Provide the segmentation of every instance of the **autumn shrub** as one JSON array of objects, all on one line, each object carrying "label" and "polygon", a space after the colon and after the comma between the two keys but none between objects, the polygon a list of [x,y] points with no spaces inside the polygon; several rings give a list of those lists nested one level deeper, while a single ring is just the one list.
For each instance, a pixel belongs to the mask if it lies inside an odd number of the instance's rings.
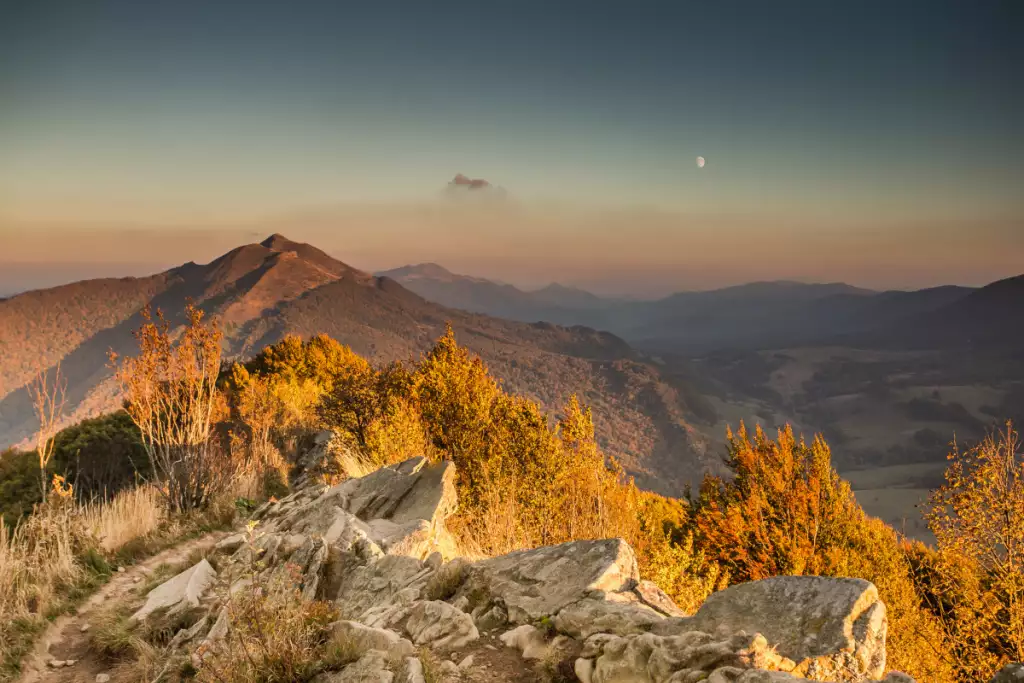
[{"label": "autumn shrub", "polygon": [[222,333],[216,323],[207,323],[201,310],[190,304],[185,309],[186,324],[178,334],[158,309],[155,321],[150,316],[148,309],[143,312],[145,322],[135,333],[139,346],[137,356],[121,358],[111,352],[111,363],[117,367],[116,375],[125,397],[125,409],[139,429],[152,469],[152,480],[158,482],[168,507],[177,512],[205,508],[230,479],[231,471],[225,465],[224,450],[213,433],[221,398],[216,386],[220,371]]},{"label": "autumn shrub", "polygon": [[858,577],[874,582],[888,610],[889,628],[888,666],[911,674],[923,681],[953,681],[946,639],[938,620],[923,605],[913,579],[912,567],[896,532],[879,520],[869,518],[859,507],[848,484],[832,469],[830,449],[820,436],[809,445],[795,437],[788,426],[773,441],[758,428],[752,437],[743,429],[730,437],[727,462],[733,476],[728,480],[707,476],[692,511],[697,545],[729,574],[730,583],[790,574]]},{"label": "autumn shrub", "polygon": [[918,551],[916,555],[919,582],[929,606],[940,618],[952,647],[959,680],[986,680],[1005,663],[1024,660],[1024,459],[1018,435],[1010,423],[1004,431],[987,437],[975,447],[963,450],[953,446],[944,485],[932,493],[926,518],[937,542],[937,552]]},{"label": "autumn shrub", "polygon": [[683,501],[641,491],[638,497],[637,529],[629,539],[636,553],[642,576],[658,585],[685,613],[693,613],[711,593],[728,585],[728,575],[695,544],[694,533],[689,527],[689,509]]}]

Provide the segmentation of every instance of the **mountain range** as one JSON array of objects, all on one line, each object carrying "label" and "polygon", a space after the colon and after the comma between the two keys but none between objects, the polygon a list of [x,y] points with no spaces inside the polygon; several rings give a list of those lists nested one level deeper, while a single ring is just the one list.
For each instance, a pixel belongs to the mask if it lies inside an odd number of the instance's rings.
[{"label": "mountain range", "polygon": [[823,344],[886,348],[1005,347],[1024,327],[1019,313],[1024,305],[1024,275],[999,281],[981,288],[944,286],[914,291],[874,291],[840,283],[811,284],[783,281],[757,282],[708,291],[681,292],[653,301],[629,301],[599,297],[583,290],[556,284],[532,292],[481,278],[454,274],[437,264],[428,263],[381,272],[425,298],[450,307],[523,321],[545,320],[565,325],[585,325],[610,331],[643,349],[693,354],[727,350],[758,350]]},{"label": "mountain range", "polygon": [[608,453],[617,457],[642,483],[667,491],[678,491],[700,472],[716,466],[688,401],[694,393],[679,375],[669,372],[613,334],[581,326],[565,327],[545,322],[526,323],[466,312],[428,301],[391,278],[375,276],[350,267],[314,247],[274,235],[260,243],[241,246],[204,265],[189,263],[148,277],[92,280],[20,294],[0,302],[0,446],[32,435],[36,427],[25,387],[36,372],[59,364],[68,382],[68,419],[72,421],[117,407],[118,400],[107,359],[108,351],[129,355],[136,349],[132,331],[139,327],[144,306],[160,309],[176,322],[188,299],[222,321],[227,358],[244,358],[292,333],[304,337],[324,332],[376,361],[415,358],[428,349],[450,321],[460,342],[482,357],[506,387],[537,399],[554,414],[574,391],[593,408],[599,440]]},{"label": "mountain range", "polygon": [[572,392],[593,408],[599,443],[646,488],[677,495],[707,472],[721,472],[726,430],[743,422],[772,428],[789,422],[801,434],[824,433],[840,471],[851,480],[865,509],[916,536],[927,537],[914,506],[941,478],[949,442],[971,443],[1005,419],[1024,420],[1024,275],[977,288],[950,286],[914,291],[875,292],[840,283],[759,282],[711,291],[683,292],[651,302],[610,299],[556,283],[532,292],[485,279],[454,274],[434,263],[409,266],[373,275],[350,266],[312,246],[274,235],[260,243],[243,245],[206,264],[188,263],[148,277],[88,280],[0,299],[0,446],[25,440],[37,428],[24,386],[38,370],[60,365],[68,381],[68,422],[118,407],[118,397],[107,362],[108,351],[131,355],[144,306],[159,308],[176,321],[189,298],[223,322],[227,359],[245,358],[286,335],[328,334],[377,362],[415,358],[426,351],[450,321],[459,341],[481,357],[508,389],[532,397],[555,415]]}]

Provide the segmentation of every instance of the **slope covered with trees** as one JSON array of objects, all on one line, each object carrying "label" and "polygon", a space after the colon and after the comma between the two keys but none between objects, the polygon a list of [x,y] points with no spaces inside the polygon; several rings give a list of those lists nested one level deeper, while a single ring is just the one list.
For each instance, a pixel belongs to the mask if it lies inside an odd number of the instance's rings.
[{"label": "slope covered with trees", "polygon": [[701,426],[708,411],[695,408],[700,400],[681,375],[670,373],[614,335],[587,328],[515,322],[448,309],[425,300],[393,281],[356,270],[311,246],[274,235],[261,243],[241,246],[205,265],[189,263],[148,279],[116,281],[92,281],[0,299],[0,445],[19,443],[37,429],[26,385],[35,373],[59,363],[67,381],[68,423],[119,408],[117,389],[107,362],[107,352],[131,353],[136,343],[131,332],[144,323],[143,309],[164,310],[173,326],[184,322],[180,314],[189,300],[221,321],[225,359],[245,358],[291,334],[308,338],[324,332],[377,363],[414,359],[429,349],[449,320],[464,344],[485,361],[505,388],[539,401],[547,411],[555,411],[575,392],[593,408],[596,437],[643,485],[665,492],[680,492],[687,483],[696,484],[707,465]]},{"label": "slope covered with trees", "polygon": [[[277,495],[285,490],[296,459],[319,429],[333,430],[327,465],[318,474],[328,483],[418,454],[456,464],[459,511],[449,522],[461,545],[483,556],[589,538],[622,537],[635,548],[642,574],[658,583],[681,607],[692,610],[712,592],[733,583],[785,574],[859,577],[874,582],[888,609],[889,625],[888,665],[927,681],[983,681],[1001,665],[1024,654],[1024,587],[1020,573],[1024,517],[1024,459],[1012,427],[968,450],[953,452],[945,484],[931,498],[929,521],[939,542],[934,550],[907,540],[882,522],[865,514],[833,467],[830,447],[819,437],[808,444],[785,427],[774,440],[760,430],[730,434],[721,476],[706,476],[697,494],[685,500],[643,492],[597,442],[591,411],[572,395],[554,415],[531,399],[505,390],[481,358],[459,344],[450,326],[417,360],[376,364],[324,334],[305,340],[288,335],[247,361],[220,367],[222,330],[191,308],[183,331],[150,320],[137,333],[139,353],[116,361],[128,412],[152,465],[148,474],[170,515],[185,517],[216,505],[244,479],[253,482],[247,495]],[[57,477],[43,511],[72,494],[63,477]],[[14,454],[16,471],[31,469]]]}]

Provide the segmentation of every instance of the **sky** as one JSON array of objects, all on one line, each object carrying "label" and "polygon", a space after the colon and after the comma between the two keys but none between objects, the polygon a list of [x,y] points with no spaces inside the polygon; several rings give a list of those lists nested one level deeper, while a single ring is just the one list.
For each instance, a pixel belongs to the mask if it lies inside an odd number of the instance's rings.
[{"label": "sky", "polygon": [[[311,242],[355,266],[371,270],[433,260],[454,270],[532,286],[558,280],[609,293],[648,296],[759,279],[844,280],[863,286],[908,288],[944,283],[979,284],[1024,271],[1024,5],[1016,1],[706,2],[445,2],[34,0],[0,1],[0,291],[100,275],[140,274],[189,260],[204,261],[239,243],[277,231]],[[466,204],[441,193],[455,173],[486,179],[505,190],[505,196]]]}]

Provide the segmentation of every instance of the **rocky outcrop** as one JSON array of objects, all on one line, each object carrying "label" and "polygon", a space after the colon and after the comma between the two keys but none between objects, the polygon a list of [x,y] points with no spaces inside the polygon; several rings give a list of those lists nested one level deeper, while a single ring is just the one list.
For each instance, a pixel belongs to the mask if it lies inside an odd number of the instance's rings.
[{"label": "rocky outcrop", "polygon": [[[553,663],[584,683],[768,683],[811,678],[834,681],[878,679],[885,670],[886,613],[873,585],[861,580],[787,576],[739,585],[712,595],[694,616],[685,616],[660,589],[640,577],[632,548],[621,539],[588,540],[523,551],[475,562],[455,557],[456,549],[444,521],[456,508],[453,466],[416,458],[331,487],[315,483],[258,510],[256,535],[236,535],[218,543],[220,575],[204,561],[154,590],[137,617],[142,621],[170,608],[195,611],[172,642],[178,647],[210,649],[231,629],[222,596],[253,580],[270,584],[275,577],[298,576],[302,598],[330,601],[345,618],[332,624],[332,635],[360,653],[349,666],[317,677],[319,683],[422,681],[427,678],[416,648],[427,648],[439,654],[458,652],[463,668],[443,659],[440,673],[456,677],[475,660],[471,655],[484,636],[519,652],[523,660]],[[890,673],[889,683],[909,680]]]},{"label": "rocky outcrop", "polygon": [[1024,683],[1024,664],[1018,663],[1012,663],[1005,666],[991,679],[990,683]]},{"label": "rocky outcrop", "polygon": [[638,583],[639,575],[635,556],[630,546],[619,538],[594,541],[582,541],[517,552],[477,562],[469,570],[469,577],[458,593],[470,603],[473,595],[486,595],[491,602],[500,601],[507,611],[509,620],[515,623],[529,623],[553,615],[590,592],[628,590]]},{"label": "rocky outcrop", "polygon": [[205,558],[195,565],[162,584],[150,592],[144,605],[131,616],[131,620],[136,622],[144,621],[157,614],[169,617],[175,617],[185,612],[199,608],[201,599],[217,578],[217,573]]},{"label": "rocky outcrop", "polygon": [[277,502],[265,504],[253,516],[261,521],[264,535],[301,535],[324,538],[328,544],[346,550],[369,542],[384,553],[424,558],[436,551],[450,558],[456,554],[456,547],[443,522],[456,509],[457,501],[454,484],[454,467],[446,462],[431,465],[425,458],[419,457],[377,471],[365,477],[349,479],[334,487],[312,485]]},{"label": "rocky outcrop", "polygon": [[783,576],[736,585],[711,595],[688,622],[688,628],[711,633],[760,632],[781,654],[797,663],[794,670],[808,677],[818,679],[852,675],[878,679],[885,671],[885,646],[887,631],[886,611],[874,585],[866,580],[807,576]]}]

